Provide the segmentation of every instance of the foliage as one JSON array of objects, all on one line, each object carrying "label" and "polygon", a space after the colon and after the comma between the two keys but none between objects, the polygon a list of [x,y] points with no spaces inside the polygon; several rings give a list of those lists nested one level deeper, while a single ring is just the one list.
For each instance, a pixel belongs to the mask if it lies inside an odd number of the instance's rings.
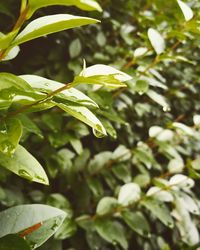
[{"label": "foliage", "polygon": [[[199,233],[199,224],[200,206],[198,185],[200,176],[200,147],[199,62],[199,0],[178,1],[145,0],[133,1],[113,0],[99,1],[100,5],[94,0],[75,1],[33,0],[19,2],[8,0],[0,4],[0,25],[2,30],[0,44],[1,71],[10,73],[0,73],[0,163],[1,167],[0,178],[0,200],[1,206],[0,221],[3,226],[0,230],[0,245],[10,247],[10,242],[16,242],[16,249],[46,249],[50,250],[75,249],[196,249],[200,246]],[[20,17],[16,23],[16,16],[20,8]],[[52,238],[39,248],[53,233]],[[89,132],[88,125],[92,128],[93,133]],[[18,178],[14,173],[26,179]],[[91,24],[86,27],[79,27],[87,24]],[[59,31],[63,31],[58,33],[46,36]]]}]

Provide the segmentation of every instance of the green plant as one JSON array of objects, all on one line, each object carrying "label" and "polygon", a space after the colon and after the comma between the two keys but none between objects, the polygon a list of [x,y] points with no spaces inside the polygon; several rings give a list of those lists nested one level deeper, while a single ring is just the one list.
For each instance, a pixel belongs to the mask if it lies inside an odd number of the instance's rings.
[{"label": "green plant", "polygon": [[[98,65],[86,68],[84,61],[84,67],[80,75],[75,77],[71,83],[64,84],[34,75],[23,75],[19,76],[9,73],[0,73],[1,122],[0,139],[0,165],[23,178],[47,185],[49,184],[48,178],[42,166],[20,143],[24,128],[30,127],[38,134],[42,137],[41,133],[37,127],[30,119],[27,114],[57,107],[92,127],[95,135],[100,136],[106,136],[106,131],[102,124],[98,119],[88,108],[98,108],[98,106],[94,101],[74,87],[80,84],[97,84],[106,86],[117,87],[126,86],[121,82],[131,79],[128,75],[106,65]],[[66,5],[74,5],[82,9],[102,11],[100,7],[95,1],[46,1],[22,0],[21,4],[20,15],[12,31],[5,35],[1,32],[0,49],[0,60],[5,61],[10,60],[17,56],[20,49],[19,45],[30,40],[56,32],[98,22],[97,20],[91,18],[62,14],[50,15],[38,18],[32,21],[21,31],[21,29],[25,22],[30,19],[35,11],[39,8],[57,4]],[[10,240],[14,245],[17,244],[15,249],[33,249],[37,248],[47,240],[60,226],[68,214],[53,208],[47,206],[35,205],[23,205],[11,208],[1,213],[0,218],[2,227],[0,235],[1,239],[1,249],[12,247]]]},{"label": "green plant", "polygon": [[[11,64],[3,62],[3,67],[17,74],[29,72],[61,82],[84,83],[76,87],[88,95],[90,101],[84,97],[84,107],[93,100],[102,108],[94,110],[109,136],[96,141],[86,126],[56,108],[41,112],[32,113],[27,116],[18,116],[25,129],[21,142],[25,148],[31,152],[45,168],[51,184],[48,188],[25,182],[2,170],[1,179],[2,186],[1,203],[2,208],[27,203],[41,203],[62,209],[68,216],[53,237],[39,249],[69,249],[198,249],[199,245],[199,156],[199,123],[199,37],[199,1],[167,1],[157,0],[151,1],[113,0],[101,1],[103,14],[87,13],[93,18],[102,19],[102,25],[89,25],[87,29],[76,29],[69,32],[62,32],[28,45],[28,55],[19,55]],[[111,75],[106,77],[106,86],[96,87],[89,83],[105,83],[105,76],[92,77],[87,70],[82,69],[83,57],[89,65],[97,64],[98,74],[102,68],[99,64],[110,65],[131,75],[133,79],[127,82],[128,87],[115,90],[106,88],[119,84]],[[59,6],[51,9],[41,9],[40,16],[60,11]],[[79,10],[73,8],[69,10],[76,15],[80,14]],[[22,76],[32,86],[30,76]],[[62,12],[69,12],[68,8],[62,7]],[[103,73],[107,72],[107,67],[103,66]],[[35,234],[40,225],[36,223]],[[53,99],[55,101],[60,100],[60,96]],[[86,75],[79,73],[83,70]],[[91,108],[96,105],[92,102]],[[92,66],[93,71],[97,66]],[[86,82],[84,76],[88,77]]]}]

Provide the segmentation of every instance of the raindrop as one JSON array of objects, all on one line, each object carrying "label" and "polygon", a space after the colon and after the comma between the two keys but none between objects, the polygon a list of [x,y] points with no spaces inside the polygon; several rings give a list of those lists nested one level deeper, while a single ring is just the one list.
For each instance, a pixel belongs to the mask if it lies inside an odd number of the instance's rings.
[{"label": "raindrop", "polygon": [[105,134],[96,129],[93,128],[93,133],[97,138],[101,138],[105,137]]},{"label": "raindrop", "polygon": [[24,169],[20,169],[18,172],[18,174],[22,177],[31,181],[33,180],[33,177]]},{"label": "raindrop", "polygon": [[171,110],[169,106],[164,106],[163,109],[164,112],[167,112]]}]

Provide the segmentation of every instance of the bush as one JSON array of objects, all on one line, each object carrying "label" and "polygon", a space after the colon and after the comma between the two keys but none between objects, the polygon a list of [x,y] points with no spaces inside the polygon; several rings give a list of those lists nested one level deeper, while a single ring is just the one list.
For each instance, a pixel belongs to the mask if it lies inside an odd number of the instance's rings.
[{"label": "bush", "polygon": [[[21,1],[7,0],[0,4],[1,35],[0,44],[1,71],[0,76],[0,165],[2,166],[0,174],[0,202],[1,206],[0,221],[0,249],[31,249],[35,248],[52,250],[69,249],[194,249],[200,248],[199,237],[199,191],[197,187],[200,175],[200,139],[199,70],[199,4],[197,0],[185,2],[179,0],[175,1],[101,1],[99,5],[95,0],[75,1],[61,0]],[[44,244],[54,233],[52,238]]]}]

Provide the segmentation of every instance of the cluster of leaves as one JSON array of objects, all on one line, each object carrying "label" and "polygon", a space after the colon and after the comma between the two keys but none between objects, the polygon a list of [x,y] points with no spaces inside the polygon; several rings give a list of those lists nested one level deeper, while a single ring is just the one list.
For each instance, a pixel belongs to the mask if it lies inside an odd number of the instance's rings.
[{"label": "cluster of leaves", "polygon": [[[65,13],[69,12],[69,7],[53,7],[37,11],[34,15],[36,20],[29,22],[34,12],[41,7],[57,4],[69,6],[73,5],[83,10],[94,10],[101,11],[101,7],[94,0],[82,1],[44,1],[29,0],[27,9],[27,1],[22,1],[20,18],[12,32],[2,36],[0,41],[2,68],[21,76],[0,73],[1,122],[0,145],[0,165],[5,168],[31,181],[28,183],[10,173],[2,168],[0,179],[2,186],[0,190],[0,200],[2,208],[12,207],[0,214],[2,244],[11,244],[13,240],[19,244],[18,249],[29,249],[38,247],[56,231],[54,237],[40,248],[56,250],[69,249],[198,249],[200,242],[198,229],[200,210],[199,191],[196,187],[200,177],[200,143],[199,66],[199,2],[195,0],[186,2],[179,0],[175,1],[149,0],[144,1],[120,0],[100,1],[104,12],[90,12],[90,18],[81,18],[82,12],[70,6],[70,11],[77,16],[52,14],[60,10]],[[16,11],[11,9],[13,0],[1,4],[2,19],[6,16],[12,24]],[[78,28],[72,31],[63,32],[47,37],[42,36],[58,31],[83,25],[92,24],[85,29]],[[18,45],[38,37],[43,37],[22,46],[21,53],[11,62],[6,60],[14,58],[19,52]],[[48,183],[47,174],[50,180],[50,187],[45,187],[30,182],[35,181],[44,184]],[[96,137],[109,136],[96,140],[85,124],[91,126]],[[97,65],[82,68],[83,57],[89,65]],[[21,32],[20,29],[26,19],[29,23]],[[20,205],[27,203],[38,203],[48,205]],[[96,18],[101,20],[102,24],[95,24]],[[122,82],[127,81],[128,89]],[[66,85],[60,82],[71,82]],[[117,90],[112,89],[117,87],[123,87]],[[6,32],[6,24],[2,29]],[[35,75],[20,75],[30,73]],[[127,71],[128,75],[120,71]],[[99,120],[90,110],[98,116]]]}]

